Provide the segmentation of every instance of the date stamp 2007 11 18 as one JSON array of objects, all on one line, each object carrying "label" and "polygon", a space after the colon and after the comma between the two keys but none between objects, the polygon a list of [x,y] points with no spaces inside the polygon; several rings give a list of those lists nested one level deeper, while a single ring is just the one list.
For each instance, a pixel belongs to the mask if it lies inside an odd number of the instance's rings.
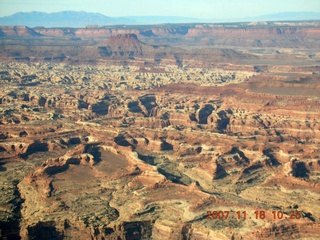
[{"label": "date stamp 2007 11 18", "polygon": [[[262,210],[258,211],[256,211],[251,215],[253,216],[248,216],[247,211],[238,211],[234,212],[228,211],[207,211],[207,219],[217,219],[221,220],[230,218],[235,219],[248,219],[246,218],[253,219],[265,219],[266,217],[266,211]],[[278,220],[285,219],[300,219],[301,215],[299,211],[295,210],[285,214],[281,211],[272,211],[271,214],[271,219],[280,219]]]}]

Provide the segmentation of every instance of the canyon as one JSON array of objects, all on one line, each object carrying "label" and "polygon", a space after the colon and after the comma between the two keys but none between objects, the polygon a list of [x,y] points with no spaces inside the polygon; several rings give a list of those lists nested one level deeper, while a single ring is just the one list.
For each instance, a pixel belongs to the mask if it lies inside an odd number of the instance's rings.
[{"label": "canyon", "polygon": [[30,28],[23,26],[0,26],[0,184],[0,239],[7,239],[220,239],[318,239],[320,230],[320,59],[319,22],[255,23],[211,24],[186,24],[143,26],[125,26],[74,28]]}]

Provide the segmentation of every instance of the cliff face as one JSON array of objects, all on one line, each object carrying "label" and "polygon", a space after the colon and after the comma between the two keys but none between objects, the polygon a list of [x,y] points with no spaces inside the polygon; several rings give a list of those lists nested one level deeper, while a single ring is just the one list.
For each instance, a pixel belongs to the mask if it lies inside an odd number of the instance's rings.
[{"label": "cliff face", "polygon": [[[291,27],[283,27],[243,28],[245,27],[238,28],[212,27],[205,26],[190,26],[162,27],[152,27],[142,26],[140,30],[128,27],[127,29],[99,28],[84,28],[64,30],[59,30],[59,36],[64,36],[68,35],[71,33],[76,36],[81,37],[109,37],[113,35],[126,34],[135,34],[140,37],[149,37],[153,36],[162,37],[176,37],[183,36],[188,37],[201,36],[206,37],[221,36],[230,37],[234,36],[241,37],[249,37],[258,36],[262,38],[276,36],[280,35],[285,36],[303,36],[316,37],[320,32],[320,28],[311,27],[307,28]],[[42,29],[36,29],[35,27],[34,31],[47,36],[58,36],[58,35],[54,32],[60,28]]]},{"label": "cliff face", "polygon": [[[281,78],[284,73],[264,73],[206,68],[181,68],[170,66],[163,68],[142,68],[130,66],[117,66],[69,65],[61,63],[2,63],[1,79],[4,89],[0,96],[0,105],[3,110],[0,120],[0,204],[0,238],[23,239],[156,239],[188,240],[195,239],[269,239],[316,238],[319,231],[320,208],[318,202],[320,161],[318,148],[320,141],[319,77],[314,74],[302,75],[290,80]],[[110,48],[144,46],[135,35],[122,35],[110,38],[106,43]],[[208,218],[208,211],[229,211],[229,216],[222,219]],[[237,211],[246,212],[247,219],[237,217]],[[275,95],[274,91],[284,91],[286,95]],[[255,211],[263,212],[260,218],[256,217]],[[269,94],[260,93],[269,89]],[[281,212],[275,218],[274,212]],[[289,88],[293,88],[291,97]]]},{"label": "cliff face", "polygon": [[130,33],[132,34],[121,34],[113,36],[112,36],[107,40],[103,44],[107,47],[100,47],[101,54],[107,56],[124,57],[124,56],[132,59],[135,57],[133,56],[141,55],[141,56],[147,51],[152,49],[151,46],[148,46],[139,40],[136,34]]},{"label": "cliff face", "polygon": [[[319,203],[320,147],[320,72],[319,30],[315,27],[250,27],[212,26],[201,24],[120,28],[55,29],[15,27],[2,28],[0,34],[13,37],[1,38],[0,59],[0,91],[0,239],[168,239],[172,240],[211,239],[315,239],[319,237],[320,207]],[[210,44],[216,46],[245,46],[236,48],[228,47],[202,47]],[[180,47],[163,46],[166,42]],[[267,49],[261,46],[284,46]],[[198,47],[183,47],[193,44]]]},{"label": "cliff face", "polygon": [[1,32],[3,36],[16,37],[34,37],[41,36],[41,34],[33,29],[29,28],[25,26],[1,26],[0,29],[0,34],[1,36]]},{"label": "cliff face", "polygon": [[[108,38],[112,36],[123,34],[134,34],[143,39],[149,40],[151,39],[156,40],[168,38],[192,38],[184,41],[190,41],[194,38],[202,37],[202,41],[197,40],[197,44],[204,45],[240,46],[265,47],[270,47],[283,46],[285,43],[288,47],[305,46],[310,47],[313,39],[313,46],[320,45],[318,38],[320,31],[320,27],[306,26],[295,26],[291,27],[285,26],[251,26],[247,25],[235,27],[208,25],[210,24],[199,24],[197,25],[149,26],[131,27],[121,28],[123,27],[115,28],[100,27],[94,28],[35,28],[33,29],[22,26],[8,27],[0,27],[4,35],[8,37],[13,36],[34,36],[57,37],[69,37],[92,38]],[[307,37],[309,41],[305,42]],[[273,40],[277,37],[277,41]]]}]

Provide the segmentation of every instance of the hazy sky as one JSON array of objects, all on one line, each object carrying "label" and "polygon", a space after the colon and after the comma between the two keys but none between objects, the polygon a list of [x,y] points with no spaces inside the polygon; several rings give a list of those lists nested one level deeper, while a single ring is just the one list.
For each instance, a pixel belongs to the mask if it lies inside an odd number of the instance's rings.
[{"label": "hazy sky", "polygon": [[17,12],[41,11],[46,12],[54,12],[68,10],[95,12],[101,13],[107,16],[171,16],[180,16],[200,18],[237,18],[257,16],[267,14],[283,12],[320,12],[320,0],[0,0],[0,16],[7,16]]}]

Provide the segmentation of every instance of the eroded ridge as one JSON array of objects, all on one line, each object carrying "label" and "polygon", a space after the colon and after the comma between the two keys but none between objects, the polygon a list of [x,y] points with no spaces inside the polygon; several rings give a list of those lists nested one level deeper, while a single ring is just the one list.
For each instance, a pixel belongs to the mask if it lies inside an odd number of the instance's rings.
[{"label": "eroded ridge", "polygon": [[[48,234],[52,237],[81,236],[112,239],[142,239],[166,237],[172,239],[238,238],[303,237],[315,238],[319,229],[319,162],[320,126],[319,98],[287,95],[278,96],[262,93],[254,93],[247,83],[217,87],[202,87],[191,83],[170,84],[160,79],[158,87],[145,85],[146,90],[130,87],[140,78],[126,81],[120,79],[123,73],[126,79],[140,74],[135,67],[120,68],[115,66],[99,70],[109,76],[97,78],[98,73],[73,75],[73,66],[68,70],[69,78],[61,74],[66,69],[61,65],[37,64],[37,70],[31,70],[33,65],[15,64],[15,70],[11,67],[2,73],[6,85],[1,98],[1,165],[2,191],[6,192],[2,197],[1,221],[3,226],[16,222],[10,233],[2,227],[2,234],[20,235],[24,238],[41,237]],[[231,217],[220,219],[209,219],[207,211],[228,211]],[[255,211],[263,211],[265,215],[263,219],[255,217]],[[248,218],[238,218],[237,211],[246,212]],[[284,217],[274,219],[274,212],[282,212]],[[301,217],[292,219],[292,211],[298,211]],[[62,79],[72,79],[70,83]],[[245,74],[238,78],[246,78]]]},{"label": "eroded ridge", "polygon": [[[319,51],[315,49],[259,49],[255,48],[235,49],[184,49],[152,44],[145,40],[153,34],[140,40],[142,34],[128,31],[93,42],[81,39],[78,47],[61,46],[54,49],[65,50],[64,55],[50,55],[47,47],[18,48],[13,44],[0,51],[1,59],[11,60],[0,63],[0,221],[0,238],[17,239],[215,239],[319,239],[320,194],[320,114]],[[296,34],[283,30],[283,42]],[[252,30],[247,32],[227,30],[231,34],[252,34]],[[22,59],[29,50],[33,55],[28,59]],[[27,39],[4,39],[4,41],[23,41]],[[188,34],[196,34],[195,29],[188,29]],[[17,32],[29,30],[25,28],[17,28]],[[273,36],[281,34],[277,32],[268,32]]]}]

